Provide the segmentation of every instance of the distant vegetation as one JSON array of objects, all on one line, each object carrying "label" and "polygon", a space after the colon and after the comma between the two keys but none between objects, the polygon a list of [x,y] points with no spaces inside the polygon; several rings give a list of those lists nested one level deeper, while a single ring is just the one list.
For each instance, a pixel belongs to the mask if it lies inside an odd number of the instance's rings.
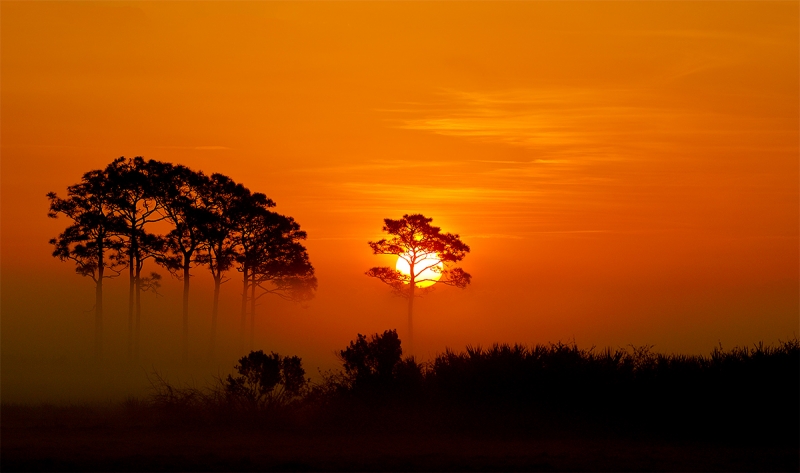
[{"label": "distant vegetation", "polygon": [[464,352],[445,351],[428,363],[419,363],[413,358],[403,358],[400,340],[394,330],[368,337],[361,335],[338,353],[343,370],[324,373],[322,382],[312,384],[305,378],[300,358],[252,352],[237,364],[238,377],[219,378],[211,388],[176,387],[160,377],[153,378],[153,396],[137,405],[167,419],[212,423],[244,422],[265,427],[373,430],[386,431],[425,428],[507,432],[600,432],[616,435],[646,435],[683,439],[778,443],[797,446],[800,423],[800,340],[795,338],[771,347],[761,344],[724,350],[718,347],[707,356],[653,353],[649,347],[610,350],[581,349],[574,344],[562,343],[532,346],[496,344],[486,348],[468,346]]},{"label": "distant vegetation", "polygon": [[609,350],[580,349],[573,344],[559,343],[529,347],[504,345],[444,352],[425,364],[403,355],[395,330],[369,336],[360,335],[338,353],[342,369],[323,373],[322,381],[310,383],[299,357],[254,351],[241,358],[230,375],[220,375],[208,386],[176,385],[156,374],[151,375],[152,393],[144,399],[130,398],[120,404],[57,405],[2,404],[2,448],[0,462],[1,471],[799,471],[800,341],[796,338],[775,345],[713,350],[709,356],[664,355],[652,352],[649,347]]}]

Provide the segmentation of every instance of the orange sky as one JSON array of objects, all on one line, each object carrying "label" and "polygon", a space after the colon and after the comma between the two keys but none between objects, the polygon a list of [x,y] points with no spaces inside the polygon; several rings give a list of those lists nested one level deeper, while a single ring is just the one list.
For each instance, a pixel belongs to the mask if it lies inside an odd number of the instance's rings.
[{"label": "orange sky", "polygon": [[[799,309],[798,200],[799,9],[797,2],[717,2],[52,2],[2,2],[0,107],[2,132],[2,345],[4,366],[12,360],[88,357],[92,327],[92,281],[75,276],[72,267],[51,257],[48,243],[67,223],[46,218],[48,191],[63,192],[83,174],[120,156],[142,156],[226,174],[277,201],[279,211],[295,217],[309,234],[307,246],[319,279],[319,294],[306,310],[272,300],[262,305],[258,341],[264,349],[302,355],[311,370],[336,363],[332,353],[358,334],[405,327],[404,303],[362,272],[387,261],[371,255],[366,241],[380,238],[382,219],[420,211],[473,247],[462,265],[475,279],[466,291],[444,288],[418,302],[415,339],[422,357],[452,347],[499,341],[531,343],[573,339],[581,346],[656,345],[656,350],[706,353],[714,346],[778,341],[797,334]],[[143,321],[153,363],[178,355],[170,346],[180,327],[179,281],[167,279],[163,298],[147,299],[151,316]],[[208,271],[197,268],[191,326],[198,354],[209,325]],[[124,280],[109,282],[108,342],[125,339]],[[225,285],[234,331],[238,282]]]}]

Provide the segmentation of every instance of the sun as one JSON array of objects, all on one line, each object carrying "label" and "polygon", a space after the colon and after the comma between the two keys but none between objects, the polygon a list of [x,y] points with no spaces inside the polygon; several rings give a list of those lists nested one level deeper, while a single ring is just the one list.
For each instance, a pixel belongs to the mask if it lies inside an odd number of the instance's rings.
[{"label": "sun", "polygon": [[[429,254],[415,262],[415,271],[419,272],[419,268],[427,268],[417,275],[416,280],[423,280],[416,283],[417,287],[422,288],[429,287],[435,284],[440,278],[443,264],[436,254]],[[404,258],[410,259],[410,256],[407,252],[397,257],[396,270],[406,275],[410,275],[410,268],[408,263]]]}]

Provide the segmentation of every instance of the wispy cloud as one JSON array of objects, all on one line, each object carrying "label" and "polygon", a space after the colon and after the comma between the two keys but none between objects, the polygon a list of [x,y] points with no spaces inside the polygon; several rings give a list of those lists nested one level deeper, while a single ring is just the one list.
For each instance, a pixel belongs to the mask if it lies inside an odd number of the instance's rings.
[{"label": "wispy cloud", "polygon": [[484,187],[439,187],[435,186],[384,184],[357,182],[351,182],[338,185],[343,189],[350,192],[369,196],[372,199],[387,199],[393,201],[401,199],[418,202],[437,202],[441,203],[452,202],[462,203],[475,201],[480,202],[518,202],[540,194],[540,191],[529,189],[508,189]]},{"label": "wispy cloud", "polygon": [[598,151],[606,150],[614,144],[638,134],[649,134],[654,131],[649,125],[680,114],[680,111],[648,103],[642,92],[633,90],[569,89],[545,90],[516,90],[489,92],[444,91],[441,100],[449,105],[449,109],[438,103],[429,108],[421,107],[412,112],[410,108],[404,113],[411,116],[392,119],[394,126],[403,129],[416,130],[479,141],[523,147],[538,151],[541,155],[538,163],[563,163],[567,160],[560,156],[580,150],[592,149],[593,153],[583,155],[598,157]]},{"label": "wispy cloud", "polygon": [[157,146],[154,148],[161,149],[174,149],[195,150],[230,150],[234,148],[223,146],[217,146],[214,145],[210,146]]},{"label": "wispy cloud", "polygon": [[[485,172],[512,177],[549,179],[568,175],[590,177],[597,174],[596,166],[604,167],[603,173],[607,178],[624,177],[626,163],[666,161],[685,154],[687,149],[701,149],[704,154],[714,150],[720,155],[731,152],[740,152],[757,137],[759,150],[781,151],[783,140],[773,139],[797,133],[786,120],[768,113],[744,113],[728,106],[722,98],[700,103],[688,102],[680,96],[670,97],[659,87],[623,88],[554,88],[505,90],[486,92],[447,90],[441,92],[440,99],[429,105],[407,106],[388,121],[396,128],[438,134],[486,144],[524,148],[533,158],[528,160],[492,159],[471,160],[476,165],[494,166]],[[715,65],[699,63],[685,69],[673,71],[678,75],[690,74]],[[609,173],[611,166],[622,173]]]},{"label": "wispy cloud", "polygon": [[526,232],[529,234],[570,234],[593,233],[611,233],[611,230],[556,230],[552,231],[532,231]]},{"label": "wispy cloud", "polygon": [[519,235],[507,234],[488,233],[486,234],[466,234],[462,236],[466,239],[493,239],[491,240],[498,239],[524,239],[524,237]]},{"label": "wispy cloud", "polygon": [[470,160],[470,162],[480,163],[501,164],[507,164],[518,165],[523,166],[533,164],[560,164],[567,163],[567,160],[551,159],[534,159],[532,160],[519,161],[497,160]]},{"label": "wispy cloud", "polygon": [[620,36],[639,37],[655,37],[678,38],[696,39],[705,40],[718,40],[738,43],[764,45],[769,46],[786,44],[786,35],[779,32],[771,34],[748,34],[739,32],[701,29],[654,29],[650,30],[620,30],[606,33]]},{"label": "wispy cloud", "polygon": [[425,161],[397,160],[369,160],[371,161],[349,164],[339,164],[328,166],[315,167],[298,169],[297,172],[318,173],[323,173],[328,174],[332,173],[347,174],[355,172],[366,171],[394,170],[418,168],[430,168],[446,166],[453,164],[443,161],[433,161],[429,160]]},{"label": "wispy cloud", "polygon": [[362,241],[365,237],[362,235],[351,235],[353,236],[331,237],[310,237],[306,239],[309,241]]}]

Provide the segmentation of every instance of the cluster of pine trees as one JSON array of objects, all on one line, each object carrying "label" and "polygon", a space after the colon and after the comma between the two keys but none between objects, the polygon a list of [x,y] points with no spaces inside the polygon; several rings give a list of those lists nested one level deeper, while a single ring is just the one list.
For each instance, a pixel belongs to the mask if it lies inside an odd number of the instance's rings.
[{"label": "cluster of pine trees", "polygon": [[53,257],[74,262],[78,274],[91,278],[95,284],[95,356],[102,354],[103,282],[127,271],[129,287],[128,318],[128,352],[133,359],[138,356],[142,292],[157,290],[161,276],[157,273],[143,274],[144,262],[151,260],[183,281],[183,317],[182,350],[184,360],[188,359],[190,269],[199,265],[208,267],[214,281],[210,350],[214,354],[220,287],[228,271],[235,269],[242,273],[241,319],[241,341],[243,345],[248,311],[250,316],[250,334],[252,342],[256,300],[267,293],[298,301],[312,298],[318,284],[303,243],[307,235],[293,219],[270,210],[276,204],[263,193],[253,192],[223,174],[207,175],[184,166],[136,157],[132,159],[121,157],[108,164],[104,169],[86,172],[78,183],[68,187],[66,199],[49,192],[49,217],[67,216],[72,223],[50,243],[54,246]]}]

